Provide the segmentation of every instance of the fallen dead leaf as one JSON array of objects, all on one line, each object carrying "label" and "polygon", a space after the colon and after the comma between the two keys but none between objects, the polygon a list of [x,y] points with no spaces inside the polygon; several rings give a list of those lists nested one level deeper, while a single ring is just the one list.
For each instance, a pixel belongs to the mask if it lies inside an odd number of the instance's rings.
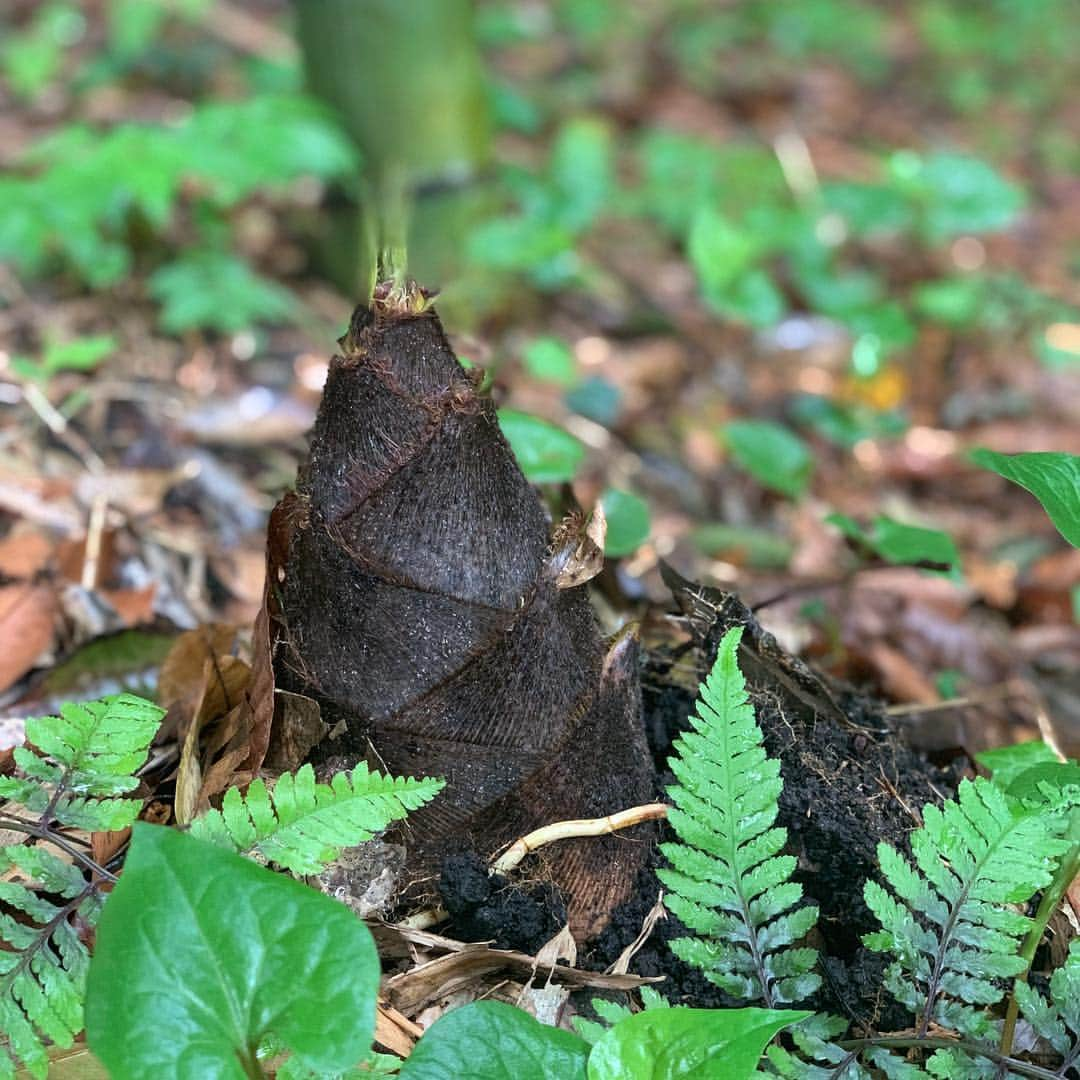
[{"label": "fallen dead leaf", "polygon": [[130,628],[152,622],[155,616],[154,606],[157,590],[157,584],[152,582],[142,588],[99,590],[101,594],[112,606],[125,625]]},{"label": "fallen dead leaf", "polygon": [[940,700],[940,696],[930,680],[902,652],[879,640],[868,645],[865,653],[877,670],[883,687],[890,696],[897,701],[930,704]]},{"label": "fallen dead leaf", "polygon": [[375,1040],[383,1049],[403,1058],[408,1057],[416,1041],[423,1033],[423,1029],[390,1005],[380,1001],[377,1006]]},{"label": "fallen dead leaf", "polygon": [[204,666],[208,660],[216,662],[218,658],[232,653],[236,637],[236,628],[227,624],[211,623],[179,635],[162,664],[158,684],[158,703],[168,711],[158,736],[158,741],[177,736],[184,737],[205,695]]},{"label": "fallen dead leaf", "polygon": [[53,555],[55,544],[52,538],[40,530],[29,525],[15,528],[0,541],[0,575],[13,579],[29,579],[47,567]]},{"label": "fallen dead leaf", "polygon": [[210,745],[200,754],[200,736],[207,727],[218,721],[231,732],[223,757],[229,761],[230,772],[238,752],[247,750],[242,731],[239,743],[233,738],[236,733],[235,717],[244,691],[250,679],[250,669],[245,662],[236,657],[226,655],[206,658],[202,675],[203,692],[185,736],[177,777],[175,812],[178,823],[187,824],[200,812],[209,808],[209,797],[223,789],[211,787],[206,781],[212,776],[216,779],[222,770],[213,773],[215,747]]},{"label": "fallen dead leaf", "polygon": [[545,964],[522,952],[494,949],[484,944],[468,944],[396,924],[368,922],[383,955],[385,945],[401,947],[403,943],[421,944],[431,949],[449,950],[446,954],[386,980],[384,990],[390,1003],[406,1015],[414,1015],[427,1005],[469,985],[478,979],[498,971],[507,970],[527,979],[546,978],[556,983],[576,988],[585,987],[613,990],[628,990],[650,983],[662,981],[662,977],[645,978],[624,974],[608,974],[586,971],[560,964]]},{"label": "fallen dead leaf", "polygon": [[58,606],[55,591],[46,587],[21,584],[0,587],[0,638],[5,646],[0,655],[0,692],[6,690],[36,665],[49,651],[54,644]]}]

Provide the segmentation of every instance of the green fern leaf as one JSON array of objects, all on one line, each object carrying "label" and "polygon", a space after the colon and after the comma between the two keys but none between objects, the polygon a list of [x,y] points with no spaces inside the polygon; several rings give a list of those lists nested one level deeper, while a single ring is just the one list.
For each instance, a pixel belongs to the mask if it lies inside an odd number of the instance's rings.
[{"label": "green fern leaf", "polygon": [[1034,1029],[1064,1060],[1056,1075],[1065,1076],[1080,1063],[1080,939],[1071,943],[1065,963],[1054,972],[1050,980],[1050,996],[1049,1001],[1026,982],[1017,980],[1014,991],[1023,1016],[1029,1021]]},{"label": "green fern leaf", "polygon": [[816,925],[817,907],[797,907],[802,898],[802,886],[790,880],[797,860],[780,853],[787,840],[786,830],[775,826],[782,784],[778,761],[768,758],[736,658],[742,628],[734,628],[723,637],[713,669],[701,687],[691,730],[675,741],[676,756],[669,763],[678,783],[668,790],[675,805],[667,817],[680,842],[661,845],[670,867],[657,872],[670,893],[664,903],[696,936],[673,940],[672,951],[733,997],[762,1000],[768,1007],[801,1000],[817,990],[821,978],[812,972],[818,956],[814,949],[788,948]]},{"label": "green fern leaf", "polygon": [[[975,1080],[995,1078],[999,1075],[997,1065],[988,1059],[975,1056],[961,1049],[937,1049],[927,1062],[927,1072],[938,1080]],[[1011,1080],[1014,1074],[1008,1074]]]},{"label": "green fern leaf", "polygon": [[445,784],[441,779],[394,778],[370,771],[363,761],[353,771],[334,774],[329,785],[317,783],[310,763],[303,766],[294,774],[282,774],[270,792],[260,778],[252,782],[245,797],[235,788],[227,790],[221,810],[210,810],[191,824],[192,834],[245,854],[255,853],[297,874],[318,874],[343,848],[359,844],[432,799]]},{"label": "green fern leaf", "polygon": [[142,803],[122,796],[139,784],[134,774],[146,760],[149,745],[160,724],[163,710],[135,695],[123,694],[88,703],[62,705],[60,716],[29,719],[26,725],[27,746],[15,748],[14,757],[22,777],[0,777],[0,798],[19,803],[38,818],[42,827],[57,825],[91,831],[113,831],[132,824]]},{"label": "green fern leaf", "polygon": [[41,847],[0,846],[0,871],[4,876],[0,898],[6,908],[18,910],[26,918],[17,921],[5,912],[0,919],[0,1080],[13,1078],[19,1065],[40,1080],[48,1073],[47,1043],[69,1048],[83,1027],[82,1010],[89,953],[72,921],[76,916],[87,929],[95,925],[102,902],[93,885],[86,885],[81,871]]},{"label": "green fern leaf", "polygon": [[[629,1007],[603,998],[592,998],[591,1005],[600,1020],[592,1020],[577,1016],[573,1017],[571,1022],[578,1035],[591,1045],[595,1044],[610,1028],[635,1013]],[[640,988],[643,1008],[641,1012],[659,1008],[671,1008],[670,1003],[657,991],[648,985]]]},{"label": "green fern leaf", "polygon": [[35,846],[9,845],[0,848],[0,1076],[0,1080],[9,1080],[20,1066],[35,1077],[44,1078],[48,1070],[47,1043],[67,1048],[82,1028],[83,997],[89,955],[81,934],[94,926],[103,901],[97,883],[85,881],[83,869],[54,855],[49,846],[61,845],[78,860],[93,866],[64,836],[63,829],[106,831],[127,827],[137,817],[142,801],[124,796],[138,785],[134,774],[143,763],[164,711],[139,697],[124,694],[85,704],[62,705],[60,716],[27,720],[27,745],[13,752],[20,776],[0,777],[0,798],[29,812],[0,818],[0,823],[37,839]]},{"label": "green fern leaf", "polygon": [[835,1045],[832,1040],[847,1031],[848,1021],[840,1017],[817,1013],[790,1027],[788,1031],[799,1051],[797,1055],[775,1043],[766,1048],[766,1055],[773,1072],[780,1076],[798,1080],[870,1080],[870,1074],[858,1061],[856,1056]]},{"label": "green fern leaf", "polygon": [[[1063,816],[1022,808],[987,780],[961,783],[956,800],[924,808],[924,826],[910,836],[914,865],[886,843],[878,846],[882,874],[898,899],[876,882],[866,882],[863,897],[883,928],[863,938],[869,948],[894,955],[886,976],[886,984],[903,1004],[919,1014],[919,1029],[924,1034],[931,1020],[974,1040],[993,1038],[993,1029],[981,1006],[997,1003],[1004,994],[1002,980],[1014,977],[1026,968],[1018,948],[1032,921],[1005,905],[1023,905],[1051,880],[1056,864],[1070,846],[1060,838]],[[926,1067],[933,1075],[949,1076],[960,1056],[951,1050],[933,1057]]]}]

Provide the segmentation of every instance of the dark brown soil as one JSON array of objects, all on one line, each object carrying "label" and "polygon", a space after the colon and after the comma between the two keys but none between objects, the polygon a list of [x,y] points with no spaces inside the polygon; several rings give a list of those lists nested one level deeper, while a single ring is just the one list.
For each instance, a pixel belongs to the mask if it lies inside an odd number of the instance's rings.
[{"label": "dark brown soil", "polygon": [[491,942],[497,948],[516,949],[533,955],[566,924],[567,910],[559,890],[549,883],[513,884],[504,876],[488,874],[486,862],[473,852],[446,857],[440,877],[439,891],[451,920],[445,931],[459,940]]},{"label": "dark brown soil", "polygon": [[[850,689],[826,683],[797,660],[783,654],[736,597],[672,580],[691,638],[681,647],[662,646],[647,651],[643,664],[644,722],[657,769],[657,795],[671,779],[665,767],[673,740],[686,728],[698,683],[712,665],[721,634],[736,622],[746,627],[739,657],[770,755],[780,758],[785,786],[780,802],[780,823],[789,830],[789,850],[799,858],[797,876],[821,914],[813,945],[822,953],[824,982],[814,1005],[848,1017],[865,1028],[902,1028],[906,1015],[882,989],[883,959],[861,946],[861,936],[875,927],[862,895],[863,882],[877,873],[876,845],[882,840],[904,849],[923,805],[953,794],[958,777],[931,764],[903,744],[878,706]],[[660,920],[630,967],[637,974],[667,976],[660,989],[673,1002],[704,1007],[734,1004],[698,973],[674,957],[666,942],[685,933],[677,918]],[[608,926],[582,955],[583,964],[599,968],[610,964],[636,937],[661,888],[654,869],[662,859],[655,847],[647,866],[638,875],[634,897],[615,911]],[[524,909],[521,897],[501,882],[482,902],[484,937],[518,949],[531,947],[514,932]],[[444,878],[444,888],[460,889],[460,873],[457,878]],[[529,903],[543,906],[544,895],[533,893]],[[531,928],[540,915],[533,909],[527,924]]]}]

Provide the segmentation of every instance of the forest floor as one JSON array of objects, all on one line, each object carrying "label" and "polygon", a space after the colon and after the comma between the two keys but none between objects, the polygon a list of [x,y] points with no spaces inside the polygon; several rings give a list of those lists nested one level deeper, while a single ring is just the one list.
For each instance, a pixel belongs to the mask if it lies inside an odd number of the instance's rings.
[{"label": "forest floor", "polygon": [[[490,371],[496,402],[562,426],[587,448],[571,489],[586,508],[610,488],[633,492],[648,506],[648,538],[605,568],[595,593],[606,628],[670,607],[661,560],[691,579],[738,593],[784,648],[879,701],[913,747],[943,766],[991,747],[1042,737],[1080,754],[1080,551],[1066,544],[1031,495],[970,463],[968,450],[1080,452],[1080,100],[1067,91],[1077,55],[1048,64],[1041,82],[1003,47],[978,59],[929,46],[918,4],[900,5],[868,49],[856,39],[792,56],[768,41],[695,49],[706,33],[651,5],[645,22],[595,36],[549,11],[540,33],[528,29],[541,5],[483,4],[485,45],[500,92],[495,155],[519,191],[546,171],[553,131],[577,112],[602,117],[615,137],[621,201],[641,191],[629,145],[659,127],[707,147],[746,143],[771,162],[793,205],[821,198],[821,184],[874,178],[884,150],[955,148],[987,159],[1026,194],[1024,207],[1000,230],[959,229],[933,241],[902,232],[869,233],[847,257],[852,274],[869,269],[904,306],[925,282],[979,281],[965,316],[911,319],[911,338],[878,354],[884,331],[861,332],[806,305],[796,274],[777,273],[784,311],[769,325],[752,326],[708,306],[690,257],[646,215],[602,213],[575,240],[583,273],[550,287],[536,265],[504,271],[513,283],[471,310],[450,281],[443,318],[457,351]],[[0,261],[0,753],[19,741],[22,717],[55,712],[62,702],[134,688],[170,707],[165,736],[175,745],[214,693],[223,717],[235,688],[212,659],[246,652],[263,597],[267,515],[302,461],[330,356],[356,302],[326,282],[311,261],[304,231],[323,188],[300,180],[288,192],[258,191],[227,209],[231,244],[267,278],[290,289],[302,314],[281,324],[167,332],[147,281],[155,251],[198,232],[199,200],[189,193],[149,256],[132,235],[132,270],[107,288],[91,289],[69,268],[34,277]],[[179,117],[192,102],[298,70],[295,50],[275,22],[286,5],[266,0],[237,26],[234,8],[211,9],[201,22],[171,26],[141,60],[87,89],[57,76],[31,100],[0,88],[0,167],[14,168],[29,148],[82,122],[109,125]],[[880,515],[948,533],[960,555],[949,575],[869,557],[824,519],[833,512],[866,524]],[[796,430],[811,455],[794,498],[739,463],[721,432],[734,419],[774,420]],[[54,343],[111,338],[101,358],[27,375],[15,360],[45,357]],[[91,60],[107,37],[103,5],[88,2],[70,62]],[[983,95],[953,101],[946,90],[964,75]],[[219,793],[236,774],[223,766],[203,796]],[[537,359],[554,343],[567,377]],[[747,191],[775,180],[750,170]],[[28,26],[34,4],[20,4],[15,14]],[[585,384],[602,399],[581,404]],[[658,198],[680,201],[678,186]]]}]

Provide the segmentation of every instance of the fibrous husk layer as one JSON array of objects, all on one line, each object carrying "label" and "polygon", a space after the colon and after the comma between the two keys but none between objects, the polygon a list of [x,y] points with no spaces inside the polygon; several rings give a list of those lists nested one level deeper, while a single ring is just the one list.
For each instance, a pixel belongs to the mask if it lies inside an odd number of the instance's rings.
[{"label": "fibrous husk layer", "polygon": [[[588,541],[583,527],[563,526],[552,536],[544,505],[521,472],[499,428],[492,401],[478,390],[478,378],[459,364],[433,311],[359,308],[331,366],[306,465],[275,518],[287,530],[286,557],[276,573],[277,686],[318,699],[326,721],[338,729],[332,753],[365,757],[396,774],[444,776],[448,786],[430,806],[410,817],[407,839],[416,878],[430,876],[444,855],[467,847],[488,855],[532,828],[560,819],[602,816],[653,798],[655,780],[642,728],[636,638],[627,632],[609,646],[602,637],[583,584],[565,569]],[[627,835],[564,843],[551,873],[566,895],[572,927],[582,936],[598,930],[630,889],[647,850],[648,826]]]}]

